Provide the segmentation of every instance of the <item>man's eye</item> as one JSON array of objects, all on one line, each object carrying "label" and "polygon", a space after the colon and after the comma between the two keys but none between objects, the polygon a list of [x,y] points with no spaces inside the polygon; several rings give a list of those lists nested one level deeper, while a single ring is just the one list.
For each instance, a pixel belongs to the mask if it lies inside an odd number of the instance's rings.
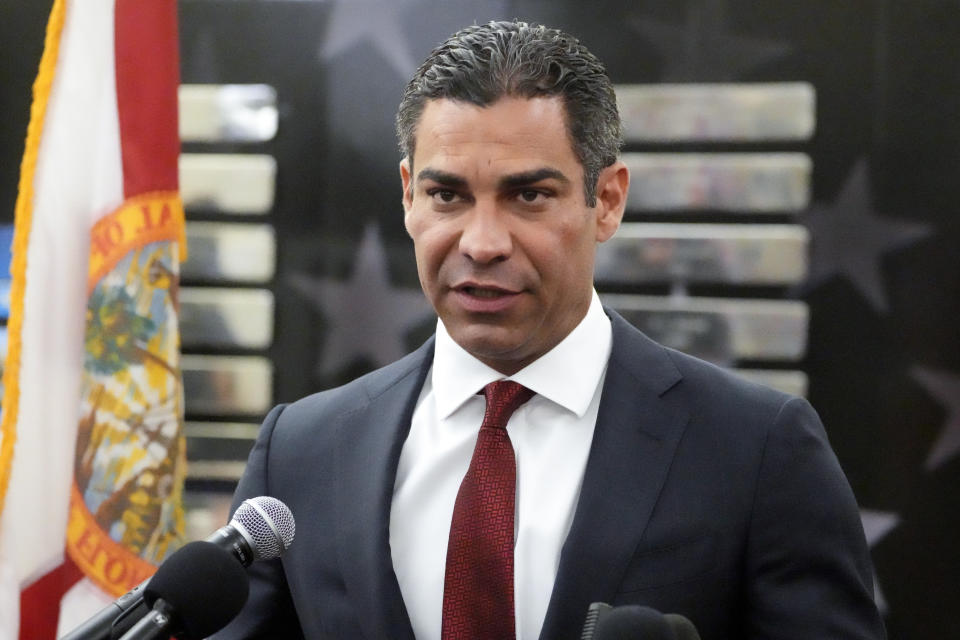
[{"label": "man's eye", "polygon": [[539,201],[545,198],[545,194],[537,190],[528,189],[520,191],[518,195],[521,200],[526,203],[534,203]]},{"label": "man's eye", "polygon": [[458,196],[454,191],[443,189],[436,189],[428,191],[428,195],[435,201],[447,204],[456,201]]}]

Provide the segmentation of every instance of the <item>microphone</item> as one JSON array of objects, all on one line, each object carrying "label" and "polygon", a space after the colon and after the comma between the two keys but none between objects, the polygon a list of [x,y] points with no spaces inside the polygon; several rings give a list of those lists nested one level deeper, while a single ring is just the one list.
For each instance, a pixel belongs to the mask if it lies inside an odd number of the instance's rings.
[{"label": "microphone", "polygon": [[[288,507],[281,501],[269,496],[261,496],[246,500],[238,507],[229,523],[212,534],[205,540],[231,553],[243,567],[249,566],[253,561],[274,559],[282,555],[292,542],[295,534],[295,524],[293,516]],[[148,613],[150,609],[143,600],[143,591],[150,578],[125,594],[87,620],[60,640],[116,640]]]},{"label": "microphone", "polygon": [[269,560],[280,557],[289,547],[295,537],[295,521],[289,508],[280,500],[266,495],[245,500],[236,510],[229,524],[221,528],[205,540],[231,553],[245,568],[254,561]]},{"label": "microphone", "polygon": [[682,615],[670,613],[665,615],[674,632],[676,640],[701,640],[698,632],[692,621]]},{"label": "microphone", "polygon": [[246,602],[249,591],[249,579],[242,565],[238,563],[232,553],[211,542],[198,541],[189,543],[175,552],[160,566],[144,590],[144,600],[152,610],[122,636],[120,640],[167,640],[172,635],[191,640],[202,639],[224,627],[240,612]]},{"label": "microphone", "polygon": [[[116,621],[127,612],[135,612],[143,602],[143,591],[149,580],[148,578],[109,605],[102,609],[60,640],[111,640],[111,628]],[[141,616],[146,613],[145,607]]]},{"label": "microphone", "polygon": [[626,605],[614,607],[604,603],[597,602],[590,604],[580,640],[700,640],[699,634],[691,621],[679,614],[663,614],[651,608],[638,605]]}]

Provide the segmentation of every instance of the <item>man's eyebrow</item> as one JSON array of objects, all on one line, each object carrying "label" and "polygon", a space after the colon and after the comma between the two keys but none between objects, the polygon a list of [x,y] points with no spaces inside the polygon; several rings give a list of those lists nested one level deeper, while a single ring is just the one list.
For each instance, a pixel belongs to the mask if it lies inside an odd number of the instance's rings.
[{"label": "man's eyebrow", "polygon": [[499,185],[501,189],[506,189],[520,187],[536,183],[543,180],[550,179],[554,179],[564,184],[569,184],[570,180],[560,171],[553,168],[545,167],[543,168],[521,173],[505,176],[499,180]]},{"label": "man's eyebrow", "polygon": [[455,187],[464,187],[468,183],[465,179],[455,174],[429,168],[425,168],[417,174],[417,182],[424,180],[430,180],[444,186]]}]

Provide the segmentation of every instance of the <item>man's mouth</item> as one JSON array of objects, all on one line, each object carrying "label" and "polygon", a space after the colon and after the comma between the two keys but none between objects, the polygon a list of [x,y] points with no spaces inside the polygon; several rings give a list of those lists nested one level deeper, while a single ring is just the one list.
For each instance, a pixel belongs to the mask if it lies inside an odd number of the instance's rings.
[{"label": "man's mouth", "polygon": [[485,286],[471,283],[454,287],[456,298],[463,309],[469,312],[486,314],[503,312],[515,306],[520,299],[520,292],[495,286]]},{"label": "man's mouth", "polygon": [[461,291],[475,297],[492,299],[506,295],[510,295],[510,292],[505,290],[492,288],[486,288],[471,286],[461,287]]}]

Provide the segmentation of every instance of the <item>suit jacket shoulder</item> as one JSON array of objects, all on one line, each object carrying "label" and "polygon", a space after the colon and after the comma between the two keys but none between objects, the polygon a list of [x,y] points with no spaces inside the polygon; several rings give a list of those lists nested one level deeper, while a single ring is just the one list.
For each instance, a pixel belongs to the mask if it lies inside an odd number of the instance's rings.
[{"label": "suit jacket shoulder", "polygon": [[250,567],[251,593],[245,610],[216,638],[323,638],[370,637],[413,638],[392,565],[389,546],[389,509],[399,453],[409,427],[411,414],[433,357],[432,339],[415,352],[394,363],[337,388],[323,391],[274,409],[265,420],[236,493],[234,507],[245,498],[269,494],[288,504],[296,519],[296,537],[281,561],[255,563]]},{"label": "suit jacket shoulder", "polygon": [[883,627],[872,599],[872,573],[856,502],[830,446],[818,416],[806,400],[753,384],[717,367],[655,343],[609,310],[613,329],[613,348],[606,376],[597,426],[575,518],[561,557],[561,566],[542,638],[573,638],[577,620],[591,601],[641,604],[691,617],[704,638],[883,638]]},{"label": "suit jacket shoulder", "polygon": [[303,429],[310,429],[312,438],[317,435],[316,431],[327,429],[336,424],[343,415],[362,410],[404,381],[418,380],[421,386],[425,375],[432,361],[433,343],[432,338],[417,350],[397,361],[353,380],[339,387],[321,391],[302,398],[285,407],[279,419],[281,429],[292,429],[298,437]]}]

